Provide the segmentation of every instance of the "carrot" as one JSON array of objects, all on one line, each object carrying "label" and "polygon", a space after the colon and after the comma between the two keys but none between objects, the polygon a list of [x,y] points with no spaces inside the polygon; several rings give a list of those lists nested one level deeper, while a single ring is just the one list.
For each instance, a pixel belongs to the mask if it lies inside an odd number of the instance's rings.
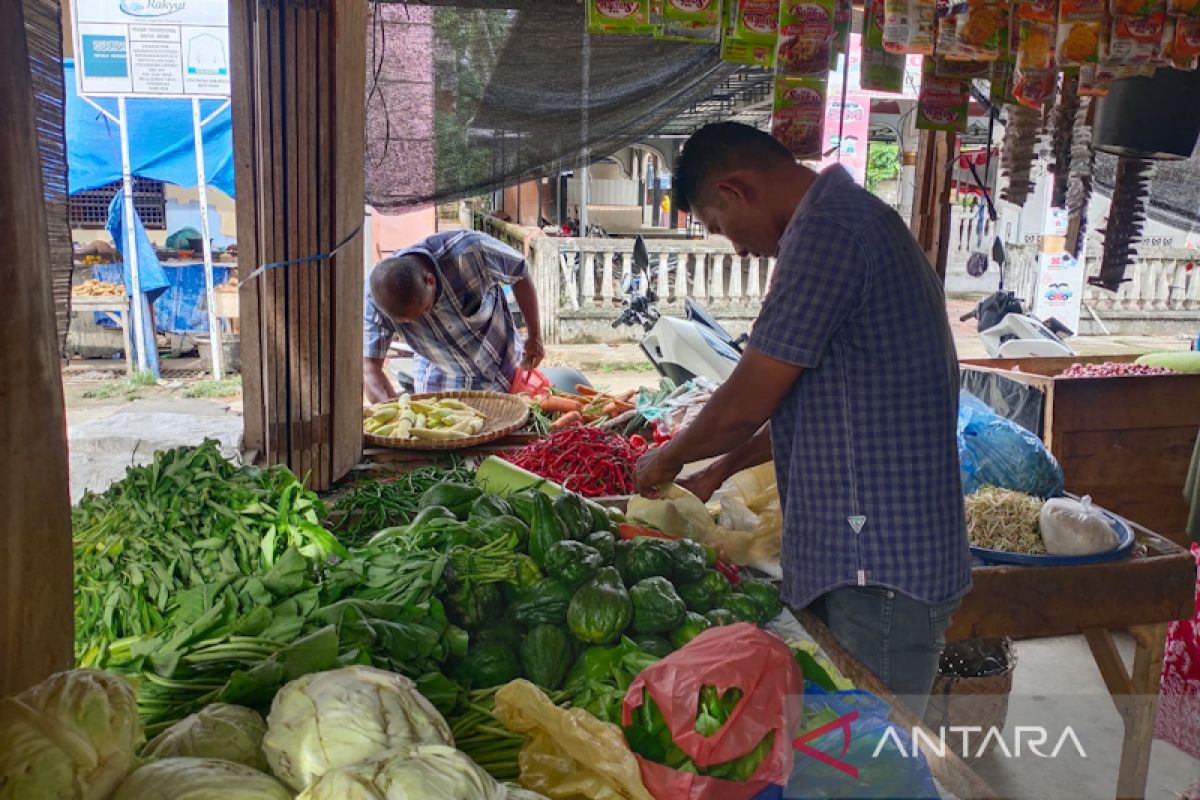
[{"label": "carrot", "polygon": [[579,410],[574,410],[565,413],[549,425],[551,430],[560,430],[583,421],[583,417]]},{"label": "carrot", "polygon": [[597,390],[589,386],[581,384],[576,384],[575,389],[577,394],[590,397],[598,394]]},{"label": "carrot", "polygon": [[618,403],[614,402],[609,403],[603,407],[602,411],[605,416],[610,418],[619,415],[620,412]]},{"label": "carrot", "polygon": [[550,413],[559,413],[564,414],[581,411],[581,404],[574,400],[558,396],[548,396],[538,400],[538,405],[543,412]]},{"label": "carrot", "polygon": [[630,403],[638,390],[636,389],[631,389],[617,396],[616,399],[622,402],[626,403]]},{"label": "carrot", "polygon": [[680,536],[655,529],[626,523],[618,524],[618,535],[623,540],[628,540],[636,538],[640,536],[645,537],[673,540],[681,538]]}]

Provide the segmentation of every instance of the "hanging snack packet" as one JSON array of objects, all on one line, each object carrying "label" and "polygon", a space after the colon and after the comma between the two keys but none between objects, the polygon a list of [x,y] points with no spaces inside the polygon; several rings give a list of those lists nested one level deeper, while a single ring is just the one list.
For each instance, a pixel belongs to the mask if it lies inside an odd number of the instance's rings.
[{"label": "hanging snack packet", "polygon": [[951,60],[937,56],[932,59],[934,63],[934,73],[935,77],[961,80],[990,79],[991,75],[991,62],[981,61],[971,61]]},{"label": "hanging snack packet", "polygon": [[831,44],[831,56],[829,66],[830,71],[836,70],[838,63],[838,57],[847,53],[849,46],[849,36],[854,12],[853,0],[836,0],[836,5],[833,36]]},{"label": "hanging snack packet", "polygon": [[1162,58],[1166,17],[1164,7],[1160,3],[1159,10],[1153,15],[1148,17],[1136,16],[1118,16],[1113,21],[1107,51],[1101,54],[1101,61],[1120,66],[1138,66],[1156,63]]},{"label": "hanging snack packet", "polygon": [[864,31],[860,39],[861,49],[861,65],[860,84],[862,89],[898,93],[903,91],[906,60],[905,55],[886,52],[883,46],[884,0],[865,0]]},{"label": "hanging snack packet", "polygon": [[947,60],[973,61],[993,61],[1001,57],[1007,47],[1010,8],[1006,4],[989,3],[969,6],[958,15],[940,21],[937,54]]},{"label": "hanging snack packet", "polygon": [[1168,14],[1179,17],[1200,18],[1200,0],[1168,0],[1167,7]]},{"label": "hanging snack packet", "polygon": [[771,134],[785,145],[796,159],[818,159],[822,156],[823,128],[825,114],[826,82],[825,78],[791,78],[777,75],[774,82],[774,100],[771,127]]},{"label": "hanging snack packet", "polygon": [[1060,10],[1057,32],[1057,63],[1062,67],[1070,67],[1099,62],[1100,38],[1105,26],[1105,13],[1103,4],[1094,0],[1062,0]]},{"label": "hanging snack packet", "polygon": [[960,79],[938,77],[935,73],[934,59],[925,59],[922,68],[922,81],[918,95],[916,128],[926,130],[964,132],[967,126],[969,104],[967,83]]},{"label": "hanging snack packet", "polygon": [[1046,23],[1052,25],[1057,22],[1058,12],[1058,0],[1019,0],[1015,5],[1015,14],[1018,20]]},{"label": "hanging snack packet", "polygon": [[836,0],[785,0],[781,7],[778,28],[778,43],[776,53],[776,74],[781,76],[800,77],[825,77],[829,70],[836,12]]},{"label": "hanging snack packet", "polygon": [[667,40],[703,43],[714,43],[720,41],[722,30],[721,0],[657,0],[661,5],[659,24],[661,28],[656,38]]},{"label": "hanging snack packet", "polygon": [[722,59],[736,63],[753,64],[769,68],[774,66],[774,62],[780,4],[779,0],[728,0],[728,16],[726,31],[722,41]]},{"label": "hanging snack packet", "polygon": [[1057,71],[1053,69],[1045,70],[1024,70],[1018,65],[1014,71],[1014,79],[1013,96],[1018,104],[1031,108],[1040,109],[1053,94],[1056,88]]},{"label": "hanging snack packet", "polygon": [[1181,18],[1168,20],[1168,35],[1165,53],[1175,67],[1181,70],[1197,69],[1197,60],[1200,55],[1200,20],[1185,19]]},{"label": "hanging snack packet", "polygon": [[1053,68],[1056,42],[1055,25],[1025,20],[1020,20],[1020,38],[1015,61],[1017,69],[1027,72],[1034,71],[1045,71]]},{"label": "hanging snack packet", "polygon": [[883,46],[889,52],[911,54],[933,55],[935,46],[936,18],[936,0],[885,0],[885,12]]},{"label": "hanging snack packet", "polygon": [[587,30],[592,33],[641,34],[654,32],[650,19],[650,0],[586,0],[587,18]]},{"label": "hanging snack packet", "polygon": [[1112,68],[1097,64],[1085,64],[1080,69],[1080,79],[1078,93],[1081,97],[1102,97],[1107,95],[1113,79]]},{"label": "hanging snack packet", "polygon": [[1110,10],[1113,17],[1120,16],[1151,17],[1165,8],[1162,0],[1110,0]]}]

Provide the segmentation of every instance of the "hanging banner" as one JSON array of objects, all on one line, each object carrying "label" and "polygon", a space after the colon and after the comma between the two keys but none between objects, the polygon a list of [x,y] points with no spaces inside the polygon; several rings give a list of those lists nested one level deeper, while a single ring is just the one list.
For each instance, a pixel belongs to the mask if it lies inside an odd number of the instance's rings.
[{"label": "hanging banner", "polygon": [[865,185],[870,129],[870,97],[863,91],[848,91],[846,95],[844,119],[841,92],[831,88],[826,104],[823,152],[827,153],[820,162],[819,169],[838,163],[845,168],[859,185]]},{"label": "hanging banner", "polygon": [[228,0],[72,0],[71,5],[79,92],[81,96],[228,97],[230,93],[228,22]]}]

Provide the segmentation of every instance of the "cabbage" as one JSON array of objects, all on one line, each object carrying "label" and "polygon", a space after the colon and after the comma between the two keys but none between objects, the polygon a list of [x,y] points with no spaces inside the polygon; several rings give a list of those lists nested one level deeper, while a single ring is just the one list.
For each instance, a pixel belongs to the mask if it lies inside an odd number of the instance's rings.
[{"label": "cabbage", "polygon": [[341,669],[306,675],[286,685],[275,697],[268,718],[268,730],[263,742],[263,751],[275,775],[297,791],[304,789],[315,779],[329,771],[408,744],[453,744],[452,736],[448,725],[437,711],[417,690],[413,681],[401,675],[365,666],[352,666]]},{"label": "cabbage", "polygon": [[105,672],[85,669],[58,673],[15,697],[0,699],[0,800],[106,800],[132,767],[136,750],[144,739],[133,688],[124,678]]},{"label": "cabbage", "polygon": [[217,759],[238,763],[265,772],[270,769],[260,747],[266,731],[266,723],[257,712],[241,706],[217,703],[209,706],[177,723],[149,742],[142,752],[143,758],[191,757]]},{"label": "cabbage", "polygon": [[291,800],[292,794],[273,777],[244,765],[217,759],[179,757],[163,759],[145,764],[134,771],[117,790],[111,800]]},{"label": "cabbage", "polygon": [[381,753],[372,758],[329,771],[313,783],[297,800],[430,800],[437,798],[460,800],[505,800],[508,791],[462,752],[446,745],[413,745]]}]

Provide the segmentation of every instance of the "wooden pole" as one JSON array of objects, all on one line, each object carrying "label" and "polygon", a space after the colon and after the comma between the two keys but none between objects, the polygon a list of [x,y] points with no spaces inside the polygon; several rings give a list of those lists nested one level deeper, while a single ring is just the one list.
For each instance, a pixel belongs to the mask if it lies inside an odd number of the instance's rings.
[{"label": "wooden pole", "polygon": [[956,156],[956,139],[952,133],[922,130],[919,135],[911,229],[928,260],[944,283],[945,278],[950,228],[949,200],[951,184],[950,160]]},{"label": "wooden pole", "polygon": [[0,114],[0,241],[5,242],[0,273],[13,302],[8,307],[10,338],[0,350],[0,451],[5,460],[0,472],[0,508],[5,509],[0,529],[0,697],[15,693],[73,664],[72,550],[65,413],[56,339],[50,255],[36,124],[22,2],[0,3],[0,97],[5,98],[5,113]]},{"label": "wooden pole", "polygon": [[352,469],[361,456],[362,345],[365,97],[367,14],[366,0],[234,0],[231,7],[234,134],[238,198],[239,268],[245,278],[264,264],[285,263],[242,283],[242,304],[249,312],[243,334],[245,441],[267,463],[284,463],[319,491]]}]

